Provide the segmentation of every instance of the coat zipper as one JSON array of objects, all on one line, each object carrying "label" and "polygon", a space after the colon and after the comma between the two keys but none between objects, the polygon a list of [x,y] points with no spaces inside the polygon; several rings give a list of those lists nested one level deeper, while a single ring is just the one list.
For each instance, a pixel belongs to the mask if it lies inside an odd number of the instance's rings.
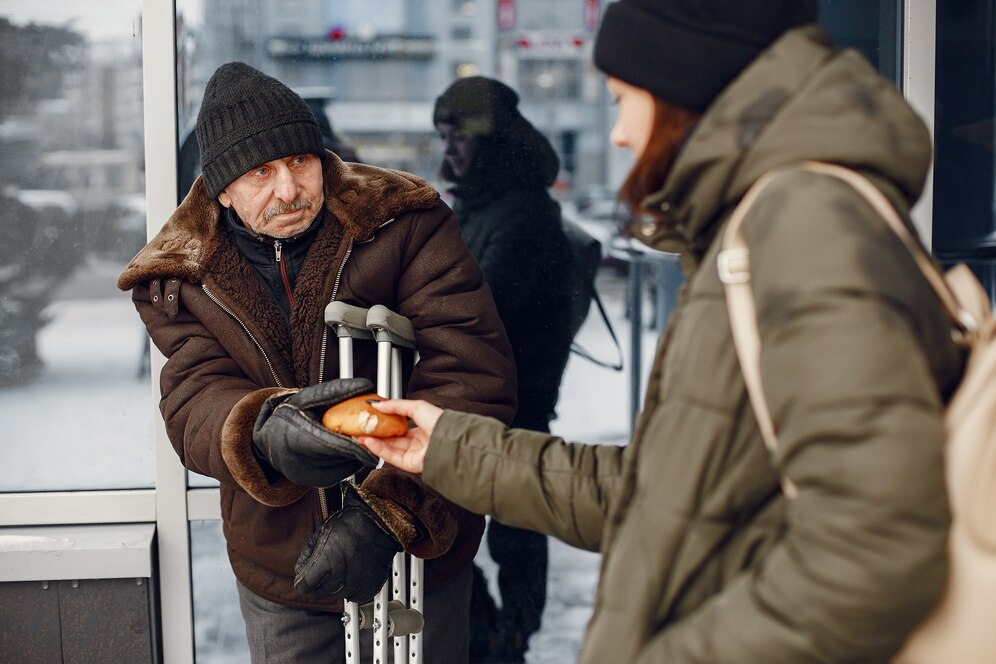
[{"label": "coat zipper", "polygon": [[283,285],[291,307],[293,309],[294,301],[292,290],[286,270],[286,262],[282,260],[282,244],[279,240],[275,240],[273,243],[275,254],[275,259],[278,266]]},{"label": "coat zipper", "polygon": [[[340,285],[342,274],[346,263],[352,252],[352,239],[337,271],[329,303],[334,302],[336,299]],[[321,521],[323,522],[330,517],[326,488],[318,488],[318,495]],[[326,324],[323,328],[322,340],[320,354],[320,362],[319,381],[324,380],[324,370],[326,355],[326,346],[328,339],[328,327]]]},{"label": "coat zipper", "polygon": [[275,371],[273,365],[259,341],[255,337],[251,332],[248,327],[239,317],[216,296],[208,289],[207,285],[202,283],[202,289],[208,297],[234,319],[237,321],[260,351],[266,363],[277,386],[283,388],[285,387]]},{"label": "coat zipper", "polygon": [[[207,288],[206,284],[202,284],[202,288],[211,300],[237,321],[260,351],[278,387],[284,387],[277,375],[269,358],[261,345],[242,320],[228,307],[223,303]],[[275,259],[280,268],[281,278],[292,307],[293,297],[285,267],[285,263],[282,259],[282,245],[280,241],[274,241]],[[346,263],[352,252],[352,240],[337,271],[329,303],[336,300],[341,281],[341,277]],[[326,489],[320,487],[317,492],[322,523],[330,516]],[[320,362],[319,381],[324,380],[324,370],[326,355],[326,346],[328,338],[328,326],[324,326],[320,354]]]},{"label": "coat zipper", "polygon": [[[210,291],[206,285],[202,283],[202,289],[211,300],[237,321],[260,351],[266,363],[277,386],[283,388],[284,386],[278,377],[264,349],[242,320],[228,307],[222,302]],[[328,503],[326,495],[326,489],[318,487],[317,491],[321,520],[323,523],[329,516],[329,512]],[[336,285],[333,291],[333,299],[338,286],[339,275],[341,276],[341,269],[337,276]],[[324,359],[324,338],[322,355]],[[278,260],[279,262],[279,250],[277,250]]]},{"label": "coat zipper", "polygon": [[[352,252],[352,239],[338,269],[334,283],[329,303],[334,302],[336,299],[344,267]],[[320,352],[320,360],[319,381],[324,381],[324,371],[326,355],[326,349],[328,338],[328,326],[324,325],[323,330]]]}]

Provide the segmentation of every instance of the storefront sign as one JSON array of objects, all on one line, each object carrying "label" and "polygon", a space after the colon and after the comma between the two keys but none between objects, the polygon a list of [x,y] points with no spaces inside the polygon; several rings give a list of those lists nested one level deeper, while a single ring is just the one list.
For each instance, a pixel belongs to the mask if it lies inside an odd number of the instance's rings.
[{"label": "storefront sign", "polygon": [[597,27],[599,16],[600,0],[584,0],[584,24],[587,29],[594,31]]},{"label": "storefront sign", "polygon": [[434,39],[430,37],[393,35],[391,36],[379,36],[369,40],[346,38],[335,40],[274,37],[267,42],[267,51],[270,56],[276,58],[343,59],[428,59],[434,55]]},{"label": "storefront sign", "polygon": [[501,30],[508,30],[514,28],[516,21],[516,5],[515,0],[498,0],[497,5],[497,27]]},{"label": "storefront sign", "polygon": [[553,53],[575,52],[582,48],[586,39],[580,34],[564,31],[528,31],[517,35],[515,45],[520,49]]}]

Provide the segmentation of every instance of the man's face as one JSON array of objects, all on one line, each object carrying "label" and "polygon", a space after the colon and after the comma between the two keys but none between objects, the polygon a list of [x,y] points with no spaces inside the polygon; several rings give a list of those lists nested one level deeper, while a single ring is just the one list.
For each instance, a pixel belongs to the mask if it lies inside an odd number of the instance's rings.
[{"label": "man's face", "polygon": [[279,238],[293,237],[308,228],[319,212],[324,201],[321,159],[314,154],[302,154],[281,158],[258,166],[247,172],[231,183],[219,194],[218,201],[226,207],[233,208],[245,225],[258,234]]},{"label": "man's face", "polygon": [[438,124],[437,128],[444,148],[444,159],[457,179],[463,178],[468,171],[473,161],[476,150],[477,142],[476,136],[468,136],[456,125],[444,122]]}]

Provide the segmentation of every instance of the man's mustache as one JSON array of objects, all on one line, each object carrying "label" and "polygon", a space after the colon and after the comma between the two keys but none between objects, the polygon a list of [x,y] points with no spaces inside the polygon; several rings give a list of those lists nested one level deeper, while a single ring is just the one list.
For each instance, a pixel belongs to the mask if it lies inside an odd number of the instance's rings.
[{"label": "man's mustache", "polygon": [[307,197],[302,197],[292,202],[279,204],[269,208],[264,212],[263,217],[264,221],[270,221],[274,216],[303,209],[310,209],[313,205],[313,201]]}]

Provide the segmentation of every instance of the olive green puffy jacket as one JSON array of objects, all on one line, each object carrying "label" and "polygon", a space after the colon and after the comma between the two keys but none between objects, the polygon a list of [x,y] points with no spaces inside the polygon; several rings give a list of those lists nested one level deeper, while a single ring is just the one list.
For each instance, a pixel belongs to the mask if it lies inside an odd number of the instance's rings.
[{"label": "olive green puffy jacket", "polygon": [[[692,132],[662,190],[647,202],[667,213],[667,223],[644,240],[653,247],[682,251],[688,281],[654,361],[644,406],[631,444],[624,448],[567,443],[555,437],[506,429],[491,419],[446,411],[435,430],[426,460],[424,481],[459,504],[516,526],[535,529],[603,555],[600,581],[581,656],[582,663],[693,663],[886,662],[936,600],[947,571],[944,546],[949,519],[942,466],[942,403],[960,374],[962,357],[952,342],[941,308],[903,245],[856,192],[829,176],[795,171],[766,188],[745,222],[762,343],[762,380],[781,445],[773,461],[761,439],[740,374],[715,261],[718,232],[749,185],[770,169],[809,158],[839,163],[866,174],[906,213],[921,192],[930,157],[929,133],[898,92],[853,51],[836,51],[821,30],[811,26],[788,32],[726,89]],[[779,490],[779,472],[798,484],[799,497],[789,503]]]}]

